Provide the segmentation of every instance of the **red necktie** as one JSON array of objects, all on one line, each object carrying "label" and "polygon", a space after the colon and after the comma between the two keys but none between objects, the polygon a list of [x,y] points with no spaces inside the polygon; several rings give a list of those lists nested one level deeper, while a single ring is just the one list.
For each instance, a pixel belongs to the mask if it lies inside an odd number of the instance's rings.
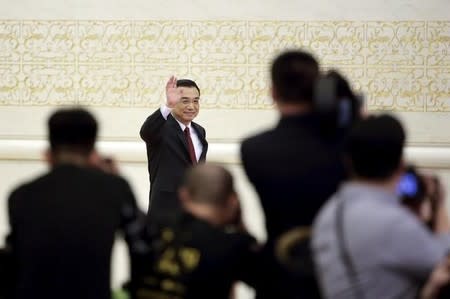
[{"label": "red necktie", "polygon": [[191,161],[193,165],[197,164],[197,161],[193,144],[190,134],[190,132],[189,127],[186,127],[184,131],[186,140],[187,142],[188,147],[189,155],[191,159]]}]

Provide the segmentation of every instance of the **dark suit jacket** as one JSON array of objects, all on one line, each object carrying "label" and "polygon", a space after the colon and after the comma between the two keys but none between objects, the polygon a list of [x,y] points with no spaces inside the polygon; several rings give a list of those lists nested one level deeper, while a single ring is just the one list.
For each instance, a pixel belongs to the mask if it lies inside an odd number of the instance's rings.
[{"label": "dark suit jacket", "polygon": [[[176,193],[186,169],[192,166],[184,133],[175,119],[170,113],[166,121],[158,109],[146,119],[140,131],[141,138],[146,142],[148,162],[148,168],[151,186],[150,191],[149,217],[161,218],[172,217],[175,213],[179,213],[180,209]],[[203,149],[199,161],[205,161],[208,146],[205,129],[192,121],[191,126],[196,132],[203,146]]]},{"label": "dark suit jacket", "polygon": [[[258,193],[265,215],[267,234],[268,232],[267,255],[272,257],[274,243],[281,234],[297,226],[310,226],[316,214],[322,205],[336,190],[339,184],[345,177],[340,148],[342,137],[324,137],[320,130],[319,119],[312,115],[283,117],[275,128],[244,140],[241,147],[242,161],[246,174]],[[284,296],[275,289],[278,294],[268,298],[289,298],[288,294]],[[276,273],[275,269],[266,273]],[[289,278],[280,278],[286,282]],[[284,285],[281,289],[288,289]],[[306,296],[303,298],[315,298]],[[271,264],[266,267],[271,268]],[[270,290],[265,293],[270,294]]]},{"label": "dark suit jacket", "polygon": [[[253,286],[256,269],[255,265],[257,261],[255,255],[256,240],[247,233],[223,229],[212,225],[185,212],[173,223],[169,223],[154,228],[155,233],[150,240],[152,250],[143,255],[134,256],[132,272],[131,298],[173,298],[196,299],[208,298],[221,299],[228,299],[234,282],[240,279]],[[164,281],[169,281],[182,288],[175,288],[169,289],[164,287]],[[169,239],[164,235],[168,232],[173,232],[173,239]],[[171,264],[171,268],[157,266],[168,262]],[[148,297],[144,295],[153,293],[154,297]],[[175,257],[170,256],[169,252],[175,252]]]},{"label": "dark suit jacket", "polygon": [[90,298],[95,299],[110,299],[110,267],[111,251],[116,232],[122,231],[129,243],[135,239],[138,226],[145,223],[139,212],[132,192],[126,181],[119,177],[105,174],[96,170],[67,165],[56,166],[49,173],[21,186],[12,192],[9,199],[9,217],[11,229],[10,242],[14,255],[17,272],[15,293],[17,298],[68,299]]}]

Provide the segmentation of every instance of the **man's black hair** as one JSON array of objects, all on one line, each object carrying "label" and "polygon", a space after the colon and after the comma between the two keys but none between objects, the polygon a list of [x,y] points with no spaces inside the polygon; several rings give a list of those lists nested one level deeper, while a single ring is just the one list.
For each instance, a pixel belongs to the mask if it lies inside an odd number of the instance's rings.
[{"label": "man's black hair", "polygon": [[352,170],[356,176],[367,179],[372,179],[379,180],[388,179],[398,168],[401,162],[405,137],[405,132],[400,122],[392,116],[386,115],[371,116],[356,123],[350,132],[345,144],[345,151],[351,162]]},{"label": "man's black hair", "polygon": [[98,126],[96,121],[92,114],[81,108],[71,108],[69,109],[60,109],[51,115],[48,121],[49,139],[52,152],[57,153],[63,151],[73,152],[84,155],[88,155],[93,150],[97,134]]},{"label": "man's black hair", "polygon": [[197,89],[200,96],[200,90],[197,84],[193,81],[189,79],[178,79],[177,82],[176,86],[179,87],[193,87]]},{"label": "man's black hair", "polygon": [[314,85],[319,75],[319,65],[315,58],[309,53],[298,50],[292,50],[283,53],[280,55],[273,61],[271,69],[271,78],[273,86],[280,101],[289,102],[312,102]]}]

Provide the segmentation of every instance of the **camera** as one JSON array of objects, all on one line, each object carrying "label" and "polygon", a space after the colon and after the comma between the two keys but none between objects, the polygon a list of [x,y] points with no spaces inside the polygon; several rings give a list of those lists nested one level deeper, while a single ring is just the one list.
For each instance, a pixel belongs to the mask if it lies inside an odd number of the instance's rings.
[{"label": "camera", "polygon": [[423,179],[417,172],[414,166],[408,166],[405,172],[401,178],[399,183],[397,187],[397,192],[404,204],[418,204],[422,202],[426,199],[426,187],[425,183]]},{"label": "camera", "polygon": [[401,200],[402,204],[408,208],[422,221],[432,230],[436,227],[437,211],[440,200],[442,196],[440,192],[440,182],[436,176],[430,176],[420,175],[413,166],[408,166],[405,172],[401,178],[397,187],[397,192]]}]

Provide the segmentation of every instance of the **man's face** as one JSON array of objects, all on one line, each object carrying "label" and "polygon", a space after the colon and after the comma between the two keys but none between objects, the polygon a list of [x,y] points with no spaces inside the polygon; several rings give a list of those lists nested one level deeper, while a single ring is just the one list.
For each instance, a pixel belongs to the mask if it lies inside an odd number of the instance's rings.
[{"label": "man's face", "polygon": [[199,94],[198,90],[194,87],[178,87],[177,89],[180,94],[180,100],[175,106],[172,111],[172,113],[176,119],[186,125],[190,123],[198,114],[199,110]]}]

